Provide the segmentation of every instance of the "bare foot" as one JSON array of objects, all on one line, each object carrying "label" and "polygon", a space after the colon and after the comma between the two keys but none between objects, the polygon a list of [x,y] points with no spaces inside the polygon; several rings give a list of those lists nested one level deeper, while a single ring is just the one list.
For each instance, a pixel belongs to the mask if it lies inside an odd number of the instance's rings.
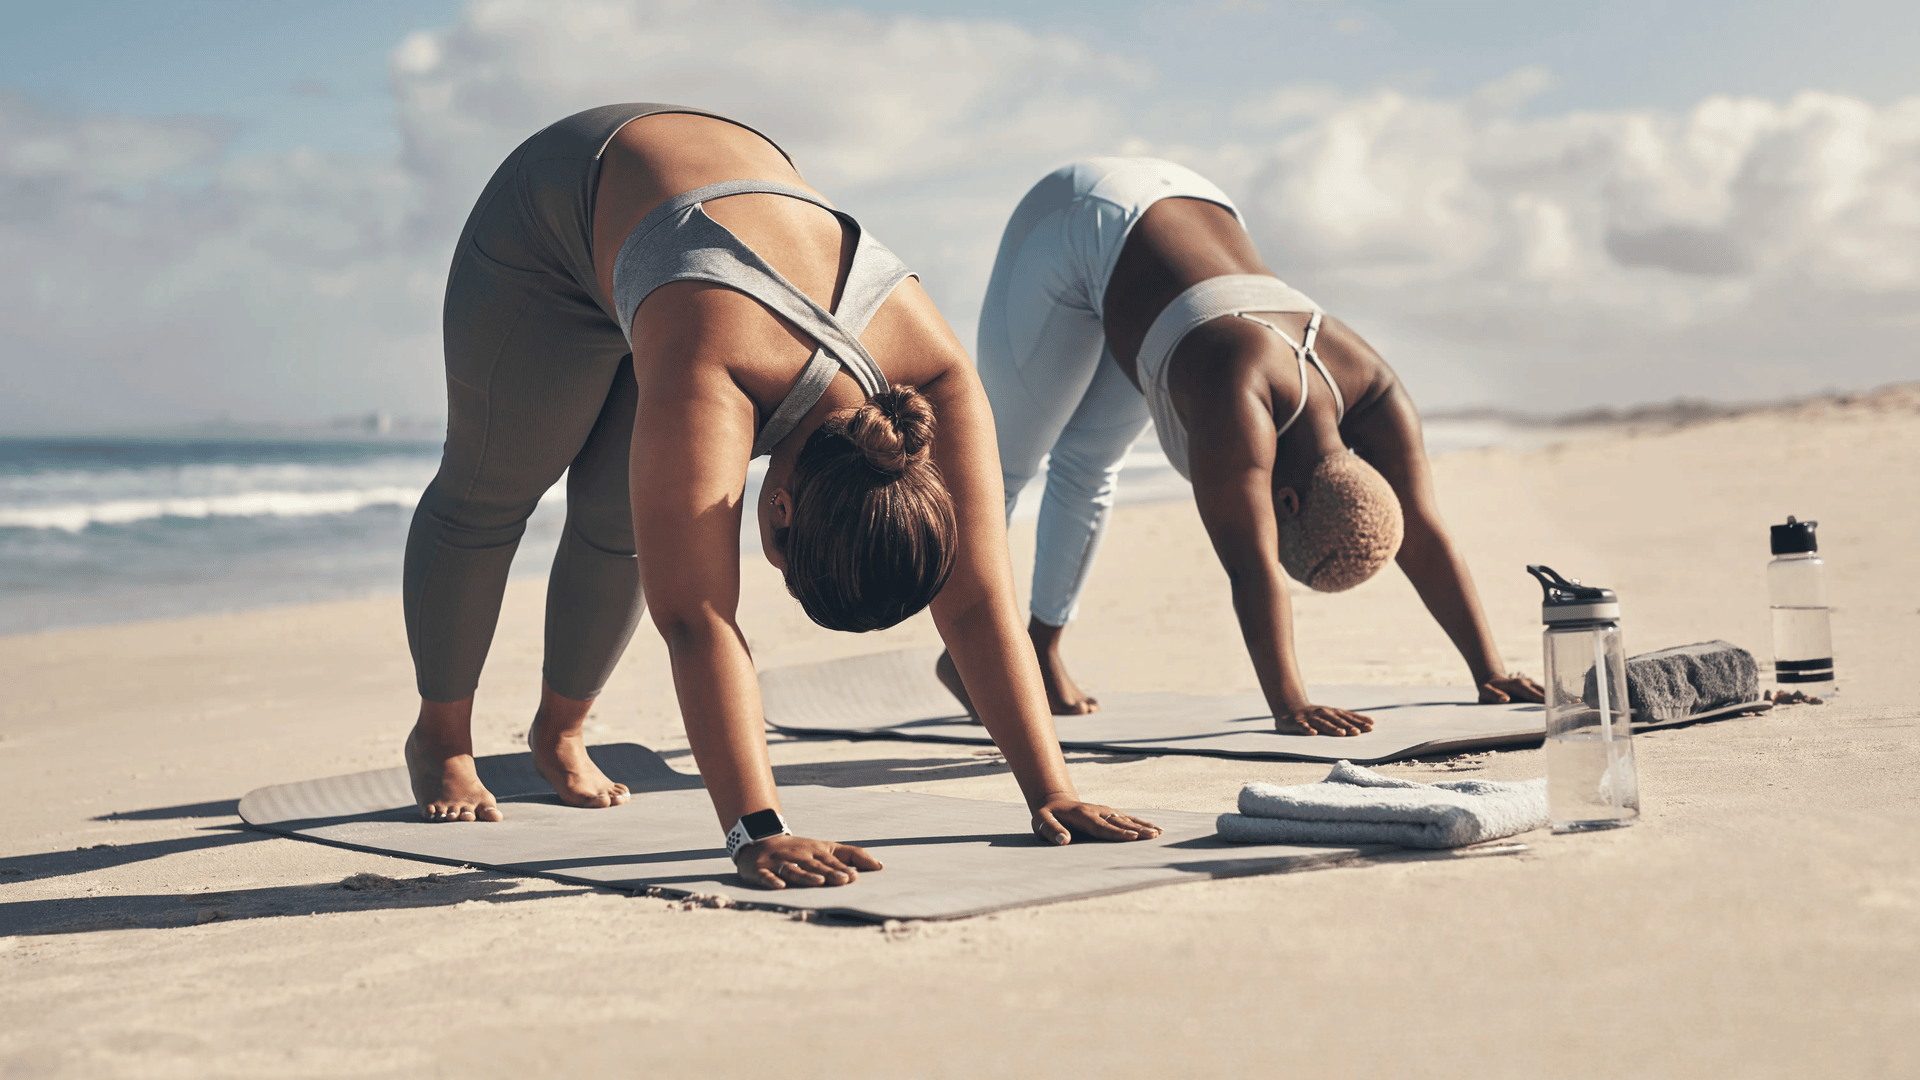
[{"label": "bare foot", "polygon": [[1030,620],[1028,632],[1034,646],[1051,712],[1055,715],[1082,715],[1099,711],[1099,702],[1082,691],[1072,679],[1059,652],[1059,642],[1065,627],[1054,627],[1035,618]]},{"label": "bare foot", "polygon": [[971,701],[949,652],[944,650],[936,662],[935,674],[946,688],[955,696],[971,718],[978,719]]},{"label": "bare foot", "polygon": [[499,821],[503,819],[492,795],[479,780],[473,757],[469,726],[472,697],[454,703],[422,702],[420,717],[405,743],[405,756],[412,788],[423,820],[435,822],[468,821]]},{"label": "bare foot", "polygon": [[592,701],[580,701],[559,695],[543,683],[541,706],[528,733],[527,740],[536,768],[566,805],[585,808],[603,808],[628,802],[630,793],[626,785],[611,781],[589,757],[584,741],[583,728]]}]

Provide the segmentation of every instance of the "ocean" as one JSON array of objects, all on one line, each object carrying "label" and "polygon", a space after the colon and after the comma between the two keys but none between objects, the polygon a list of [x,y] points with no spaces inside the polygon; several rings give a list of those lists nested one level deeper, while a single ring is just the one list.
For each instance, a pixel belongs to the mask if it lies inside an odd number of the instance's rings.
[{"label": "ocean", "polygon": [[[0,438],[0,634],[329,600],[398,591],[405,538],[414,504],[438,467],[439,444],[419,441],[77,437],[69,438]],[[1190,488],[1170,467],[1149,432],[1128,456],[1117,497],[1122,504],[1191,498]],[[555,485],[535,511],[514,562],[514,576],[545,574],[565,517],[564,485]],[[1428,445],[1432,452],[1515,441],[1517,430],[1498,422],[1429,424]],[[1015,519],[1036,515],[1044,474],[1024,491]],[[750,517],[743,528],[742,551],[758,552],[758,536]],[[757,498],[764,460],[749,474],[748,505]]]}]

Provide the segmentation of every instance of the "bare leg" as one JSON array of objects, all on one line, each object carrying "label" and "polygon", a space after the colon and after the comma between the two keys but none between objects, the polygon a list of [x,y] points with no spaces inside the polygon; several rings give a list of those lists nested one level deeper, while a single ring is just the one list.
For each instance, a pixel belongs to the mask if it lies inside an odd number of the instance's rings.
[{"label": "bare leg", "polygon": [[[1099,711],[1098,701],[1080,690],[1069,674],[1059,652],[1059,644],[1064,628],[1051,626],[1033,617],[1030,621],[1028,632],[1034,647],[1052,715],[1083,715]],[[949,653],[944,650],[936,663],[935,673],[942,683],[961,703],[977,721],[977,715]]]},{"label": "bare leg", "polygon": [[1030,618],[1028,632],[1036,653],[1051,711],[1055,715],[1080,715],[1099,711],[1098,701],[1082,691],[1072,679],[1059,652],[1059,643],[1065,628],[1048,625],[1036,618]]},{"label": "bare leg", "polygon": [[417,721],[405,744],[405,755],[413,791],[423,819],[435,822],[462,821],[499,821],[503,819],[493,797],[479,780],[474,763],[470,726],[473,698],[469,696],[457,702],[443,703],[423,700]]},{"label": "bare leg", "polygon": [[537,769],[567,805],[586,808],[603,808],[627,802],[630,790],[624,785],[611,781],[589,757],[583,740],[583,728],[592,702],[567,698],[554,691],[543,682],[541,705],[528,733],[527,740]]}]

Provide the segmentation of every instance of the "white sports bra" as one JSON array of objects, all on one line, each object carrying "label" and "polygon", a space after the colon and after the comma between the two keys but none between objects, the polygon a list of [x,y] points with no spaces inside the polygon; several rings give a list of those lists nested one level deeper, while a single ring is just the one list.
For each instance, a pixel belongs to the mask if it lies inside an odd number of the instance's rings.
[{"label": "white sports bra", "polygon": [[[1163,449],[1176,471],[1191,481],[1187,430],[1175,411],[1167,382],[1167,366],[1173,352],[1188,333],[1207,322],[1227,316],[1241,317],[1268,327],[1295,350],[1302,386],[1300,401],[1291,417],[1277,428],[1276,436],[1289,430],[1304,412],[1310,387],[1308,364],[1318,370],[1333,395],[1338,420],[1344,420],[1345,404],[1342,393],[1313,347],[1324,315],[1320,307],[1303,294],[1274,277],[1263,275],[1225,275],[1201,281],[1181,293],[1157,316],[1143,340],[1137,360],[1137,372]],[[1303,341],[1297,342],[1277,326],[1247,312],[1311,312]]]}]

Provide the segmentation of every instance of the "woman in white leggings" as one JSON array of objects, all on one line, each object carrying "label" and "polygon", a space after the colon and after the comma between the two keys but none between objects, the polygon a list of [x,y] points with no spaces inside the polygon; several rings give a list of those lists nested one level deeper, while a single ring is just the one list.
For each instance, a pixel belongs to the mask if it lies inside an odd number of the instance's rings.
[{"label": "woman in white leggings", "polygon": [[[1146,158],[1096,158],[1065,166],[1039,181],[1020,202],[1003,235],[980,320],[977,364],[995,416],[1008,510],[1045,459],[1049,469],[1040,515],[1029,628],[1054,713],[1076,715],[1098,707],[1070,678],[1058,651],[1109,518],[1121,461],[1151,422],[1173,466],[1193,483],[1200,512],[1229,577],[1246,644],[1281,733],[1347,735],[1372,729],[1369,717],[1311,703],[1293,654],[1286,574],[1325,592],[1351,588],[1395,558],[1461,652],[1484,701],[1540,700],[1539,687],[1523,675],[1507,675],[1496,652],[1469,573],[1437,514],[1416,411],[1391,370],[1363,340],[1265,267],[1228,196],[1203,177],[1172,162]],[[943,657],[941,676],[964,697],[958,677]]]}]

